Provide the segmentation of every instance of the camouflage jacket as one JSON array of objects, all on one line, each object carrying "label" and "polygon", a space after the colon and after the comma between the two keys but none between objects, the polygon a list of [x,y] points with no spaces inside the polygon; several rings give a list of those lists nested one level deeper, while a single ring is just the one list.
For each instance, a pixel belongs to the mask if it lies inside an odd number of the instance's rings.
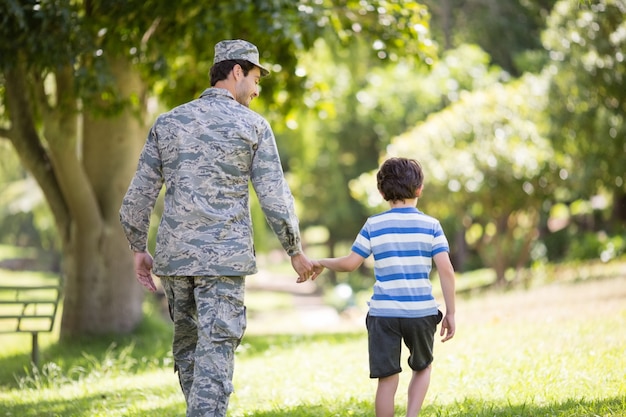
[{"label": "camouflage jacket", "polygon": [[268,222],[289,256],[301,252],[301,239],[292,195],[285,180],[272,128],[263,117],[237,102],[227,90],[218,88],[207,88],[200,97],[159,116],[151,129],[141,154],[136,172],[125,196],[120,211],[120,221],[133,251],[145,251],[151,214],[161,188],[165,185],[164,209],[157,233],[153,272],[158,276],[188,276],[247,275],[257,272],[253,242],[253,233],[249,205],[249,182],[253,186]]}]

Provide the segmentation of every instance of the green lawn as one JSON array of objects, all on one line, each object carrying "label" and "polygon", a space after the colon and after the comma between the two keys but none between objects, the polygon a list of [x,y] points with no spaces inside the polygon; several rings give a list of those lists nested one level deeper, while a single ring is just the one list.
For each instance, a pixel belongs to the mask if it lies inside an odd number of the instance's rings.
[{"label": "green lawn", "polygon": [[[533,416],[626,416],[626,276],[599,280],[548,285],[527,291],[493,292],[458,300],[456,338],[444,344],[436,342],[433,375],[422,416]],[[78,340],[66,345],[57,343],[54,335],[42,335],[42,370],[34,371],[27,366],[31,339],[26,335],[0,335],[0,416],[107,416],[183,416],[185,407],[173,369],[170,350],[171,329],[154,304],[146,303],[149,320],[132,336]],[[298,417],[373,416],[373,399],[376,383],[368,378],[366,335],[359,316],[339,333],[331,326],[308,330],[297,312],[287,309],[289,305],[282,296],[269,298],[271,307],[282,309],[274,316],[268,312],[250,320],[248,333],[238,353],[235,374],[235,392],[231,398],[230,417]],[[409,376],[408,367],[404,366],[396,407],[398,417],[403,413]],[[263,329],[273,322],[292,322],[293,327],[267,334]],[[249,301],[258,310],[263,305],[260,294],[250,294]]]}]

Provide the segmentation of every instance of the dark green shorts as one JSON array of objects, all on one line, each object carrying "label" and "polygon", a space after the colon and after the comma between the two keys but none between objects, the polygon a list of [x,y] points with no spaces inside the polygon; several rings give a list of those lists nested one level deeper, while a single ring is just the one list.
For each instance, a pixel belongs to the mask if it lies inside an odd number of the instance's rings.
[{"label": "dark green shorts", "polygon": [[433,362],[433,353],[434,335],[438,324],[441,320],[441,311],[439,314],[420,318],[407,318],[373,317],[368,314],[366,318],[366,324],[368,332],[368,339],[370,378],[383,378],[402,372],[400,363],[401,357],[401,347],[403,340],[409,351],[408,366],[415,371],[420,371],[428,367]]}]

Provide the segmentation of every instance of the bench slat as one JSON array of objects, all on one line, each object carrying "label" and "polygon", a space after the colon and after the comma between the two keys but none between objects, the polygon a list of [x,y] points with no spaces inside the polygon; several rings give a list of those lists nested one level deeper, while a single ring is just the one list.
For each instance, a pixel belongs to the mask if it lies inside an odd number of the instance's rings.
[{"label": "bench slat", "polygon": [[[15,280],[3,280],[4,285],[0,285],[0,305],[4,306],[7,314],[0,313],[0,334],[13,333],[31,333],[33,340],[31,356],[33,363],[38,364],[39,355],[37,335],[41,332],[51,332],[54,325],[58,306],[60,301],[63,287],[62,279],[59,279],[58,284],[50,284],[36,285],[31,282],[18,285]],[[21,314],[16,314],[17,309],[21,310]]]},{"label": "bench slat", "polygon": [[6,290],[7,291],[22,291],[45,290],[60,290],[60,286],[58,285],[44,285],[38,286],[34,285],[28,286],[6,286],[0,285],[0,291]]},{"label": "bench slat", "polygon": [[59,300],[35,300],[31,299],[29,300],[0,300],[0,304],[10,304],[21,305],[26,304],[30,305],[37,304],[57,304]]}]

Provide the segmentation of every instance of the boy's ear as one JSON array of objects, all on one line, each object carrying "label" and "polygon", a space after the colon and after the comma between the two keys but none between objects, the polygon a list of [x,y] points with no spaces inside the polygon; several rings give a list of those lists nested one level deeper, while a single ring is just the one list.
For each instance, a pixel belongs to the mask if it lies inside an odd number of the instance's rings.
[{"label": "boy's ear", "polygon": [[421,197],[421,196],[423,189],[423,185],[421,185],[416,191],[415,196],[417,197]]}]

